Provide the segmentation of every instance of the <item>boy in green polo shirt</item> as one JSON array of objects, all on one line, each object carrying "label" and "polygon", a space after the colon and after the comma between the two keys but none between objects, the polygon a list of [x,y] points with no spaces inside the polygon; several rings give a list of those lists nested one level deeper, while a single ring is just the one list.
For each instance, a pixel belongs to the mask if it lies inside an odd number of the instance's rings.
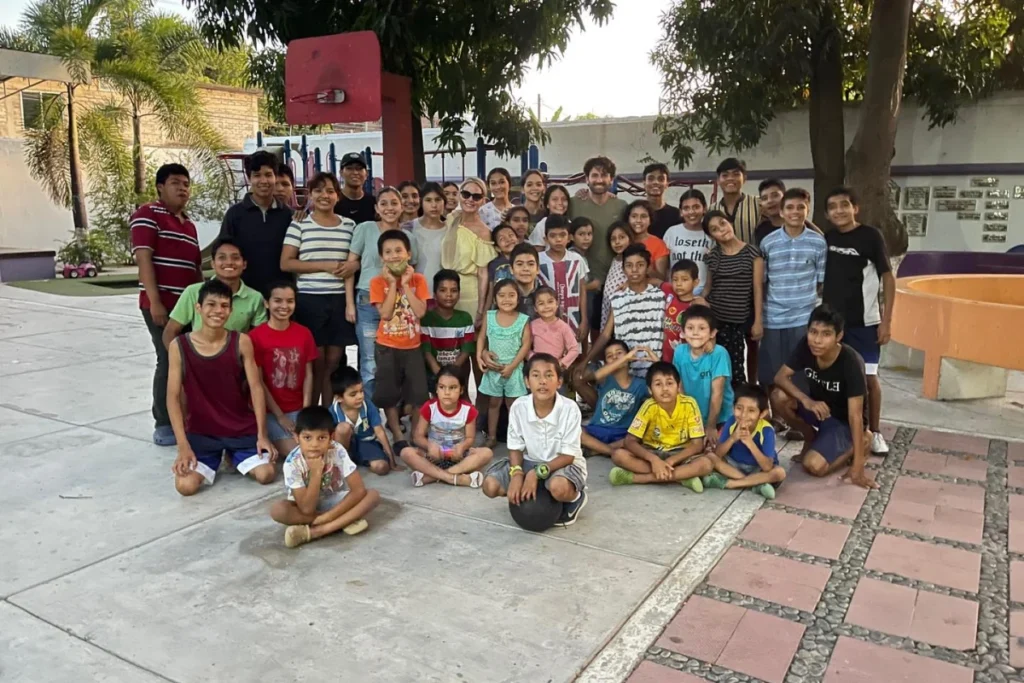
[{"label": "boy in green polo shirt", "polygon": [[[258,291],[247,286],[241,281],[241,276],[247,265],[240,248],[230,237],[220,237],[212,245],[212,254],[215,277],[233,291],[231,313],[224,327],[230,331],[246,332],[267,320],[267,315],[262,295]],[[163,333],[163,342],[167,348],[186,326],[191,326],[193,332],[202,328],[202,322],[196,311],[200,287],[204,284],[200,282],[186,287],[170,314]]]}]

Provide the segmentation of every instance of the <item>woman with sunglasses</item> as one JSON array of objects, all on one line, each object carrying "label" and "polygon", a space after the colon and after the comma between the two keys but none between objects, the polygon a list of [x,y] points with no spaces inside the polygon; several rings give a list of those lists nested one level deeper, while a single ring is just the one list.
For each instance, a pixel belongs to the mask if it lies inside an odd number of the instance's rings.
[{"label": "woman with sunglasses", "polygon": [[505,168],[497,167],[488,172],[486,189],[491,193],[492,201],[479,208],[479,214],[482,221],[492,230],[503,222],[505,214],[512,205],[510,198],[512,183],[511,175]]},{"label": "woman with sunglasses", "polygon": [[486,186],[482,180],[470,177],[460,185],[460,206],[448,218],[448,231],[442,243],[441,254],[441,267],[459,272],[461,280],[460,300],[456,308],[469,312],[473,317],[478,328],[485,313],[486,299],[483,295],[487,292],[488,279],[487,264],[498,255],[492,240],[491,228],[483,221],[480,212],[486,201]]}]

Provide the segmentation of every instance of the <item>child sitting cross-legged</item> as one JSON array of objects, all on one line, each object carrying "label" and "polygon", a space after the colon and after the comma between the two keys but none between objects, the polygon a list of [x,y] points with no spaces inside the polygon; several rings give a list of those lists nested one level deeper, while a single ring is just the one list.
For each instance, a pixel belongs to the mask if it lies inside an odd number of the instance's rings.
[{"label": "child sitting cross-legged", "polygon": [[673,365],[659,360],[648,368],[646,380],[651,396],[640,408],[629,429],[625,441],[625,447],[613,452],[612,459],[616,466],[609,472],[609,480],[613,485],[679,482],[699,493],[704,490],[700,477],[712,473],[713,463],[704,453],[704,426],[696,400],[680,393],[679,373]]},{"label": "child sitting cross-legged", "polygon": [[439,481],[456,486],[480,487],[484,477],[481,470],[491,461],[492,451],[488,448],[476,448],[472,446],[475,437],[477,409],[462,398],[463,388],[457,368],[446,365],[438,372],[435,397],[422,405],[413,437],[413,445],[402,449],[400,458],[413,469],[412,476],[413,485],[418,487]]},{"label": "child sitting cross-legged", "polygon": [[584,399],[596,407],[590,422],[582,429],[581,444],[589,453],[611,456],[615,449],[624,448],[627,432],[640,406],[650,395],[644,379],[630,374],[630,363],[641,353],[653,355],[653,351],[642,347],[631,349],[621,340],[613,339],[606,346],[604,351],[605,363],[595,371],[587,371],[583,377],[587,387],[578,390],[582,397],[585,393],[592,398]]},{"label": "child sitting cross-legged", "polygon": [[334,439],[345,446],[352,460],[358,465],[367,466],[374,474],[385,475],[392,470],[405,470],[396,462],[395,455],[384,429],[379,410],[365,393],[361,375],[356,369],[344,365],[332,374],[332,389],[334,396],[330,411],[335,421]]},{"label": "child sitting cross-legged", "polygon": [[785,470],[779,465],[775,445],[775,431],[767,420],[769,404],[767,392],[760,386],[742,383],[737,385],[735,402],[731,417],[727,419],[721,430],[717,450],[712,458],[715,472],[704,478],[703,483],[706,487],[731,489],[751,488],[768,500],[775,499],[775,489],[773,485],[783,481],[786,475]]},{"label": "child sitting cross-legged", "polygon": [[350,536],[364,531],[368,525],[364,518],[380,502],[378,491],[366,489],[359,473],[343,446],[332,439],[334,420],[326,408],[314,406],[302,409],[294,421],[298,444],[287,457],[284,466],[285,483],[288,491],[286,499],[276,502],[271,508],[271,517],[279,523],[288,525],[285,531],[285,546],[292,548],[341,530]]}]

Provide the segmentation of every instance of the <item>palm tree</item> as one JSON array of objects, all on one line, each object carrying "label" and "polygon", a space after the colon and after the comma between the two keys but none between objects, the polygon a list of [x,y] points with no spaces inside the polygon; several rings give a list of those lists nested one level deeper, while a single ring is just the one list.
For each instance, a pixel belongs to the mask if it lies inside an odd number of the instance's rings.
[{"label": "palm tree", "polygon": [[207,121],[196,85],[197,79],[211,65],[225,62],[205,42],[197,29],[177,16],[153,13],[149,3],[130,0],[119,0],[108,6],[95,56],[95,73],[124,98],[126,118],[131,122],[132,155],[135,193],[141,197],[146,193],[146,161],[143,144],[143,118],[155,116],[170,138],[192,152],[195,163],[207,172],[218,173],[223,172],[216,155],[224,146],[222,138]]},{"label": "palm tree", "polygon": [[[82,241],[88,228],[79,137],[79,114],[75,98],[76,87],[89,81],[89,71],[95,48],[92,32],[101,13],[112,0],[37,0],[24,11],[18,33],[7,31],[0,34],[0,46],[12,49],[44,52],[61,58],[72,79],[66,86],[66,101],[52,101],[42,115],[51,124],[42,130],[30,132],[26,154],[28,163],[34,177],[43,183],[54,201],[71,207],[77,240]],[[62,151],[60,157],[45,159],[34,154],[33,150],[46,154]],[[66,115],[66,129],[54,137],[53,131]],[[69,160],[66,167],[63,163],[63,158]]]}]

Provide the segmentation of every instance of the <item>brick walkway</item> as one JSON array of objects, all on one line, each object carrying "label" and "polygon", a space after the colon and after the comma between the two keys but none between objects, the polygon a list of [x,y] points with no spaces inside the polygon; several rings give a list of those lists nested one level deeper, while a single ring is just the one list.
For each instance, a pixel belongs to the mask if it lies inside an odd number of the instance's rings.
[{"label": "brick walkway", "polygon": [[973,683],[1020,681],[1024,658],[1024,444],[889,426],[883,429],[893,448],[887,459],[873,457],[871,465],[882,488],[871,493],[832,479],[816,481],[795,467],[775,500],[761,508],[704,581],[687,600],[629,678],[629,683],[697,683],[701,681],[792,683]]}]

